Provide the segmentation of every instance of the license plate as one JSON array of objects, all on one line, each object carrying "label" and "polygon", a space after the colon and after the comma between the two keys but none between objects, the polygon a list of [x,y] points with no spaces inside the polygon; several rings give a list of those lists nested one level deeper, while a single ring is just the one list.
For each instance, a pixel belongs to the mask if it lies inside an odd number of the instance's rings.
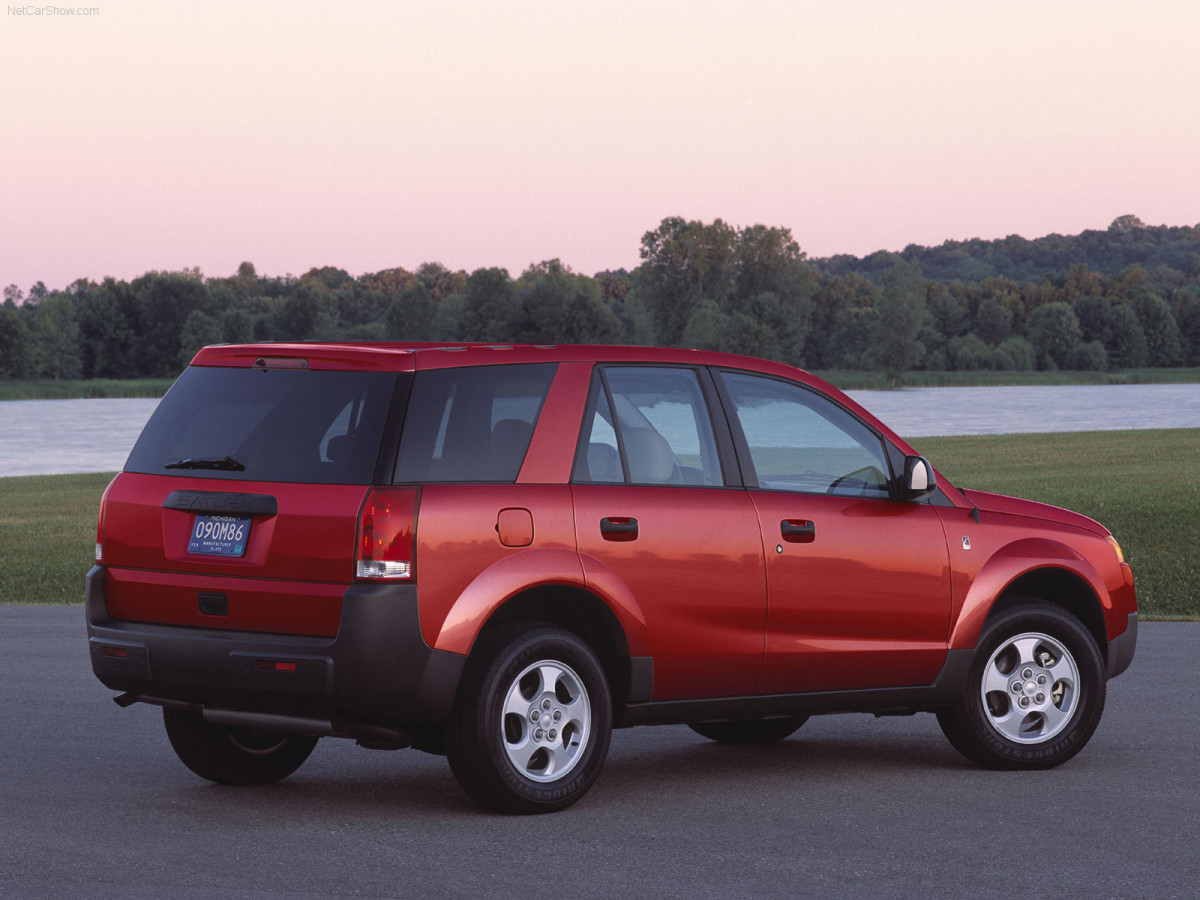
[{"label": "license plate", "polygon": [[188,553],[237,557],[243,556],[246,548],[251,522],[250,517],[241,517],[197,515],[191,534],[188,547]]}]

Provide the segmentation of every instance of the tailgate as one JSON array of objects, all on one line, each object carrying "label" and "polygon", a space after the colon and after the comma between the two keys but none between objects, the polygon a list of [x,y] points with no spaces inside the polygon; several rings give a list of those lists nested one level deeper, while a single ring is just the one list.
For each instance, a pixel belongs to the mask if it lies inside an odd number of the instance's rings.
[{"label": "tailgate", "polygon": [[[109,491],[105,515],[103,557],[107,606],[114,619],[299,634],[336,635],[343,592],[352,579],[358,516],[367,488],[360,485],[308,485],[192,479],[123,472]],[[213,553],[214,543],[196,540],[196,529],[216,521],[243,525],[241,556]],[[218,543],[215,549],[237,550]]]}]

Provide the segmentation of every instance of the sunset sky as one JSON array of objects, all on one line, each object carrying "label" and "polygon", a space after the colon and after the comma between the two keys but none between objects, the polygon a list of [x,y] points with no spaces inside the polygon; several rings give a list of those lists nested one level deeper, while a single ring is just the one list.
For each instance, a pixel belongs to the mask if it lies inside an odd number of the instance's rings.
[{"label": "sunset sky", "polygon": [[1200,2],[800,2],[611,0],[540,2],[143,2],[56,0],[96,7],[97,16],[17,15],[10,4],[0,14],[0,284],[64,286],[75,280],[199,266],[206,275],[231,275],[243,259],[272,276],[329,264],[360,273],[436,260],[456,269],[500,265],[517,274],[530,263],[557,257],[581,272],[637,265],[640,236],[668,215],[788,227],[809,256],[868,252],[953,239],[1079,232],[1132,212],[1149,224],[1193,225],[1200,222]]}]

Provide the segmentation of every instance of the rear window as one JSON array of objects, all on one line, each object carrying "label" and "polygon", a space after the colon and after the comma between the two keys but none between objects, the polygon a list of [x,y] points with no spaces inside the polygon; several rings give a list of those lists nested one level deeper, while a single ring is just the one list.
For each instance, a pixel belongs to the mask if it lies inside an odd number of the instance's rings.
[{"label": "rear window", "polygon": [[188,477],[323,484],[371,484],[382,434],[398,376],[393,373],[231,368],[191,366],[181,375],[153,414],[131,452],[125,471],[152,474],[176,474]]},{"label": "rear window", "polygon": [[405,419],[395,480],[401,483],[471,482],[480,483],[512,483],[517,477],[556,368],[555,364],[531,364],[426,370],[416,373]]}]

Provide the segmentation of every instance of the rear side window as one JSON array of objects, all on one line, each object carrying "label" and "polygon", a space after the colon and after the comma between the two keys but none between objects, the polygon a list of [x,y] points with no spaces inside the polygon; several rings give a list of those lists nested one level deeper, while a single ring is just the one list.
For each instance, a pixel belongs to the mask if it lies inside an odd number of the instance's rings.
[{"label": "rear side window", "polygon": [[188,477],[302,483],[371,484],[382,434],[398,375],[391,373],[229,368],[191,366],[180,376],[150,419],[127,460],[126,471],[153,474],[175,474]]},{"label": "rear side window", "polygon": [[688,368],[614,366],[603,369],[593,378],[587,424],[576,457],[573,480],[583,483],[628,483],[650,485],[720,486],[723,481],[713,430],[696,372]]},{"label": "rear side window", "polygon": [[402,435],[395,481],[402,483],[472,482],[477,483],[513,483],[518,474],[557,366],[553,364],[470,367],[429,370],[416,373]]}]

